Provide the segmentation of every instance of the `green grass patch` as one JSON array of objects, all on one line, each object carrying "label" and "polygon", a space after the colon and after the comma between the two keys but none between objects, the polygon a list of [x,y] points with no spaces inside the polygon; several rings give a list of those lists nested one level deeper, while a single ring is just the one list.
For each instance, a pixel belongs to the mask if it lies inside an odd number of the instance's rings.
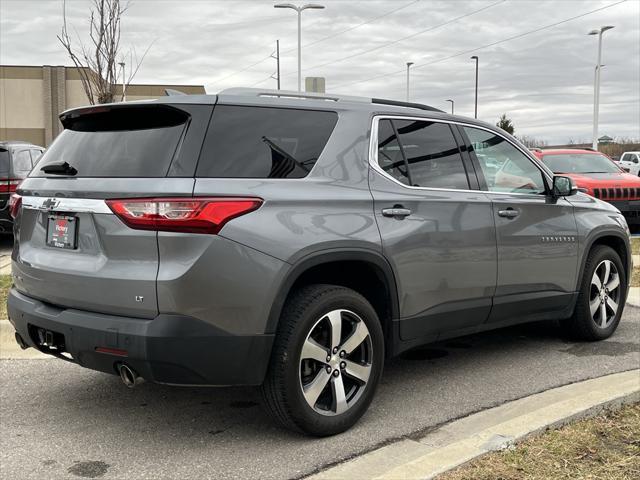
[{"label": "green grass patch", "polygon": [[607,412],[593,418],[579,421],[563,427],[526,440],[507,450],[488,454],[468,464],[438,477],[439,480],[552,479],[571,479],[634,480],[640,478],[640,404],[634,404],[613,412]]},{"label": "green grass patch", "polygon": [[11,275],[0,275],[0,319],[7,319],[7,313],[6,306],[8,293],[10,288],[12,284],[12,279]]}]

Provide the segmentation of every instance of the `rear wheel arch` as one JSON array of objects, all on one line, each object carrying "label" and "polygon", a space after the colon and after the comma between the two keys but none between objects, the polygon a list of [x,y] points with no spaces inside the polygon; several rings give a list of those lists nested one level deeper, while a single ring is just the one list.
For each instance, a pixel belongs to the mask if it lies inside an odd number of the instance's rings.
[{"label": "rear wheel arch", "polygon": [[267,325],[267,332],[276,332],[284,304],[289,296],[296,290],[303,286],[315,284],[328,284],[337,285],[352,289],[362,295],[373,306],[381,322],[386,342],[391,338],[392,319],[399,317],[399,306],[397,285],[393,271],[387,260],[378,252],[364,250],[340,250],[322,251],[305,257],[294,265],[282,283],[271,307]]}]

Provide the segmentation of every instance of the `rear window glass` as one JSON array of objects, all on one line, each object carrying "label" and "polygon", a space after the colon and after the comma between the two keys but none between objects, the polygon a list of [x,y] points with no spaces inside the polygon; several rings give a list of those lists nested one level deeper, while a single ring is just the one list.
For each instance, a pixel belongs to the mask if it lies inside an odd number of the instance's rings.
[{"label": "rear window glass", "polygon": [[215,107],[210,128],[207,135],[196,173],[197,177],[222,178],[303,178],[310,172],[325,146],[337,121],[337,114],[333,112],[261,107],[230,106],[220,105]]},{"label": "rear window glass", "polygon": [[15,177],[19,178],[23,178],[28,175],[32,168],[31,157],[28,149],[23,150],[18,150],[14,151],[13,158],[13,172]]},{"label": "rear window glass", "polygon": [[54,176],[41,171],[46,166],[67,163],[78,171],[75,177],[162,177],[166,175],[180,142],[189,116],[185,113],[170,107],[152,106],[108,109],[102,110],[98,108],[96,112],[63,119],[64,130],[41,157],[30,176]]},{"label": "rear window glass", "polygon": [[7,178],[9,173],[9,163],[10,159],[8,149],[7,151],[4,147],[0,147],[0,178]]}]

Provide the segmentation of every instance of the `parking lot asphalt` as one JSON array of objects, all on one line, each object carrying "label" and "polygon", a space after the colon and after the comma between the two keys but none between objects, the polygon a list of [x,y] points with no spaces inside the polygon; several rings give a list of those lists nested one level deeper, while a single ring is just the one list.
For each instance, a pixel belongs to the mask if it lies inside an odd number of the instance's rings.
[{"label": "parking lot asphalt", "polygon": [[175,388],[144,383],[133,391],[125,388],[117,377],[91,371],[59,360],[1,360],[0,370],[0,478],[117,478],[182,479],[217,478],[265,479],[298,478],[398,438],[420,436],[443,423],[492,406],[561,385],[640,367],[640,309],[628,307],[616,335],[604,342],[574,343],[562,339],[554,323],[530,324],[467,337],[427,346],[387,362],[379,391],[369,411],[354,429],[333,438],[315,439],[282,430],[270,420],[263,409],[257,388]]}]

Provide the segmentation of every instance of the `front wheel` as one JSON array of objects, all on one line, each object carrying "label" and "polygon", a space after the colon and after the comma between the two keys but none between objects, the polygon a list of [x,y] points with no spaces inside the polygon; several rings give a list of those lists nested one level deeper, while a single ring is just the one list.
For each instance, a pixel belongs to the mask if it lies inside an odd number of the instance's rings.
[{"label": "front wheel", "polygon": [[602,340],[611,336],[618,326],[626,300],[627,284],[625,269],[617,252],[608,246],[600,245],[592,249],[586,261],[582,282],[573,316],[563,323],[568,333],[574,337],[585,340]]},{"label": "front wheel", "polygon": [[343,287],[328,285],[312,285],[300,289],[289,298],[284,307],[268,373],[263,388],[264,400],[274,416],[285,426],[316,436],[333,435],[347,430],[364,414],[372,400],[382,372],[384,353],[383,334],[377,314],[367,300],[355,291]]}]

